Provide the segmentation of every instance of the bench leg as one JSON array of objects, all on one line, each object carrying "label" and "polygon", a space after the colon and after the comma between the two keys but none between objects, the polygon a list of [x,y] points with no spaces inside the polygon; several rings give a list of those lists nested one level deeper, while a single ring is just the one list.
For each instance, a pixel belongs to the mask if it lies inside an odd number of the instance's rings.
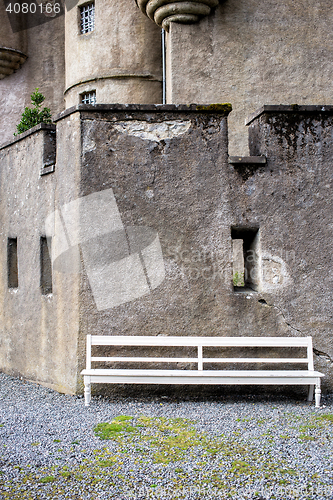
[{"label": "bench leg", "polygon": [[91,399],[91,388],[90,377],[88,377],[84,376],[84,382],[85,390],[84,388],[85,402],[85,406],[89,406]]},{"label": "bench leg", "polygon": [[320,407],[321,392],[320,385],[320,378],[319,380],[316,384],[315,393],[315,407],[318,408]]},{"label": "bench leg", "polygon": [[310,402],[314,401],[313,400],[314,389],[314,385],[310,385],[309,388],[308,395],[308,399],[306,399]]}]

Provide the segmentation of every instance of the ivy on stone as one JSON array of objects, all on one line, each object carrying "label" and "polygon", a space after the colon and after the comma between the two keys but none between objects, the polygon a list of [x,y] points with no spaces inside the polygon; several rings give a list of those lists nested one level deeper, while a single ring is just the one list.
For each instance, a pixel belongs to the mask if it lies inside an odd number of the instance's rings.
[{"label": "ivy on stone", "polygon": [[18,132],[13,134],[16,136],[32,128],[40,123],[44,123],[48,124],[52,123],[51,114],[50,108],[45,107],[41,110],[41,106],[45,99],[44,95],[39,92],[39,88],[36,88],[34,92],[30,95],[31,101],[34,106],[33,108],[26,107],[22,115],[22,118],[20,122],[16,127]]}]

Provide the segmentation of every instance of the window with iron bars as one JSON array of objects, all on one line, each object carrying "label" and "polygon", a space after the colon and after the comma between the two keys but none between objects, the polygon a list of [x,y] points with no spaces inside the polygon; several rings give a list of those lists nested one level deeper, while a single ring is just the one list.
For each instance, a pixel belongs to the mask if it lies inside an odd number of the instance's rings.
[{"label": "window with iron bars", "polygon": [[96,91],[91,91],[81,94],[81,103],[84,104],[90,104],[95,105],[96,103]]},{"label": "window with iron bars", "polygon": [[81,34],[87,33],[92,31],[94,30],[95,22],[95,7],[94,3],[90,3],[80,7],[80,30]]}]

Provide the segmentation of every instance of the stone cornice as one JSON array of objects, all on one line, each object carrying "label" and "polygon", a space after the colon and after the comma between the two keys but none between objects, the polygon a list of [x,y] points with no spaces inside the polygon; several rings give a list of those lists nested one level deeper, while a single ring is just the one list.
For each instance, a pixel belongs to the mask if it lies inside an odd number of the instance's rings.
[{"label": "stone cornice", "polygon": [[192,104],[188,105],[184,104],[165,104],[167,105],[159,104],[100,104],[92,105],[80,104],[69,108],[60,113],[53,118],[53,121],[56,122],[74,113],[79,112],[105,113],[110,112],[123,112],[130,113],[141,112],[164,113],[197,113],[221,115],[227,116],[231,112],[232,108],[231,104],[226,103],[224,104],[216,104],[204,105]]},{"label": "stone cornice", "polygon": [[24,132],[18,135],[13,139],[7,142],[0,145],[0,150],[5,149],[5,148],[14,144],[37,132],[42,131],[40,130],[55,131],[56,129],[56,125],[52,123],[53,124],[49,124],[41,123]]},{"label": "stone cornice", "polygon": [[258,118],[263,114],[279,114],[302,113],[308,114],[314,113],[318,113],[333,114],[333,105],[301,105],[293,104],[289,105],[264,105],[246,119],[245,126],[251,124],[254,120]]},{"label": "stone cornice", "polygon": [[81,80],[72,84],[63,92],[65,96],[70,90],[79,86],[87,84],[91,84],[98,81],[110,79],[118,80],[133,79],[140,79],[144,80],[157,81],[161,82],[162,80],[156,76],[149,73],[140,73],[128,72],[120,69],[111,71],[109,75],[102,75],[89,78],[90,79]]},{"label": "stone cornice", "polygon": [[212,8],[215,8],[219,2],[218,0],[166,0],[136,0],[136,2],[141,11],[159,26],[169,31],[170,22],[175,22],[185,24],[190,24],[198,22],[201,18],[210,14]]},{"label": "stone cornice", "polygon": [[12,74],[16,70],[20,68],[22,64],[27,60],[27,56],[20,51],[15,49],[0,46],[0,80]]}]

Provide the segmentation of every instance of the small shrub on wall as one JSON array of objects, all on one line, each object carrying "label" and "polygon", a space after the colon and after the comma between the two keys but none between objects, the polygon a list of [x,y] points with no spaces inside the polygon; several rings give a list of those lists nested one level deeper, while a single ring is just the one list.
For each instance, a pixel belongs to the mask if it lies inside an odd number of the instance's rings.
[{"label": "small shrub on wall", "polygon": [[16,127],[17,129],[17,133],[14,133],[14,137],[18,135],[41,123],[52,123],[51,116],[51,112],[49,108],[45,107],[41,110],[41,106],[45,99],[44,95],[39,92],[39,88],[35,88],[37,89],[31,94],[31,101],[34,106],[33,108],[26,107],[22,115],[22,118],[20,122]]}]

